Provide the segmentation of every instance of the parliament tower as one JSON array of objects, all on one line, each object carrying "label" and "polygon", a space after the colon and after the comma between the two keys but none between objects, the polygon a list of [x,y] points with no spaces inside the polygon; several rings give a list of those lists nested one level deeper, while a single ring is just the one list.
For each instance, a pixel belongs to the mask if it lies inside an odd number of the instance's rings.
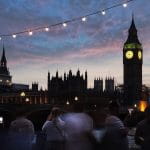
[{"label": "parliament tower", "polygon": [[11,84],[11,80],[12,78],[9,71],[7,67],[7,60],[5,54],[5,49],[3,45],[3,50],[0,63],[0,86],[10,86]]},{"label": "parliament tower", "polygon": [[134,21],[134,18],[132,18],[132,22],[130,27],[128,31],[128,36],[127,40],[124,44],[123,51],[123,63],[124,71],[123,69],[124,79],[124,101],[126,105],[130,105],[130,106],[136,103],[141,100],[142,86],[142,71],[143,55],[143,51],[141,43],[140,43],[138,38],[137,31]]}]

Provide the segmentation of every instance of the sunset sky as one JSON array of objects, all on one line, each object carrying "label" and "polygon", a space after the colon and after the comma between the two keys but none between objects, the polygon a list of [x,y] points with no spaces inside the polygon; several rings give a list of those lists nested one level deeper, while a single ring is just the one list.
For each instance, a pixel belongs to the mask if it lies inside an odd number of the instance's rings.
[{"label": "sunset sky", "polygon": [[[139,39],[143,46],[144,55],[143,68],[143,83],[149,85],[150,85],[150,0],[136,0],[130,3],[129,3],[127,8],[119,7],[106,11],[105,17],[100,14],[89,17],[86,22],[79,21],[70,23],[66,28],[59,26],[51,28],[49,32],[44,31],[33,33],[33,35],[23,34],[14,39],[12,37],[8,37],[0,41],[0,54],[1,56],[3,43],[5,44],[6,55],[10,72],[13,77],[12,79],[14,83],[21,83],[30,84],[35,81],[40,83],[38,84],[44,88],[47,88],[47,74],[50,70],[51,76],[55,74],[58,69],[60,76],[72,69],[74,75],[79,68],[82,74],[87,70],[88,74],[88,87],[92,87],[94,78],[99,77],[114,76],[115,78],[116,84],[123,83],[123,70],[122,53],[123,45],[127,38],[129,28],[131,23],[132,13],[134,13],[135,22],[138,32]],[[126,1],[124,0],[0,0],[0,34],[4,34],[16,32],[36,27],[54,24],[69,19],[76,17],[83,16],[89,13],[106,8],[115,4]]]}]

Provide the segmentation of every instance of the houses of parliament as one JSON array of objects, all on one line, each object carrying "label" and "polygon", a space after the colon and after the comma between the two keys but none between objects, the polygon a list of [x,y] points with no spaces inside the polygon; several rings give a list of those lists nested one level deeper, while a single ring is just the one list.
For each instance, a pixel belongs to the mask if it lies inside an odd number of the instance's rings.
[{"label": "houses of parliament", "polygon": [[74,75],[70,69],[68,73],[64,73],[63,77],[59,75],[58,71],[56,71],[56,75],[52,76],[48,71],[47,80],[47,90],[43,90],[38,88],[38,83],[32,83],[32,87],[30,90],[29,85],[19,84],[12,83],[12,77],[7,67],[7,60],[5,54],[5,48],[3,45],[3,50],[1,58],[0,67],[0,103],[5,104],[13,103],[18,104],[63,104],[61,105],[68,104],[66,105],[77,103],[89,104],[94,106],[99,105],[105,105],[110,100],[114,99],[119,101],[124,104],[131,106],[136,103],[138,103],[141,99],[148,100],[149,98],[149,91],[148,87],[142,85],[142,74],[143,52],[142,45],[138,39],[137,30],[134,22],[134,18],[132,18],[132,22],[128,31],[128,36],[126,41],[123,47],[123,78],[124,84],[117,86],[115,84],[114,77],[106,77],[103,81],[103,79],[99,77],[94,79],[94,88],[88,88],[88,74],[86,70],[83,76],[79,69]]}]

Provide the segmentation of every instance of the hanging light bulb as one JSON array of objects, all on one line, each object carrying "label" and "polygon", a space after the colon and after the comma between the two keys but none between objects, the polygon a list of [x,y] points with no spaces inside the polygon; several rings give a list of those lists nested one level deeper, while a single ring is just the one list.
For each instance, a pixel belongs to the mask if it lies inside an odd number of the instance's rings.
[{"label": "hanging light bulb", "polygon": [[45,31],[47,31],[48,33],[49,29],[48,26],[47,28],[46,26]]},{"label": "hanging light bulb", "polygon": [[29,31],[29,34],[30,36],[34,34],[33,33],[32,31]]},{"label": "hanging light bulb", "polygon": [[127,7],[127,3],[124,3],[123,6],[125,9]]},{"label": "hanging light bulb", "polygon": [[85,17],[83,17],[82,20],[84,22],[88,19]]},{"label": "hanging light bulb", "polygon": [[67,27],[67,23],[63,23],[63,25],[62,23],[63,27]]},{"label": "hanging light bulb", "polygon": [[11,34],[1,35],[0,39],[1,41],[3,37],[9,37],[7,36],[15,38],[19,35],[25,33],[31,36],[32,34],[33,36],[33,32],[41,29],[48,32],[51,28],[52,25],[52,27],[54,26],[63,25],[61,26],[66,27],[68,26],[67,23],[73,22],[77,20],[80,20],[84,22],[87,21],[88,17],[91,16],[95,15],[96,14],[106,15],[106,11],[114,8],[117,7],[121,6],[125,8],[128,6],[129,2],[134,1],[132,0],[127,0],[122,3],[118,3],[120,4],[113,5],[107,8],[103,8],[103,10],[98,11],[88,14],[87,13],[84,17],[78,16],[80,17],[69,19],[71,20],[66,20],[63,22],[58,23],[56,24],[48,25],[48,27],[45,26],[36,28],[31,28],[31,31],[30,28],[28,32],[28,30],[26,31],[16,32],[14,36],[14,34]]},{"label": "hanging light bulb", "polygon": [[103,14],[101,15],[105,15],[106,13],[106,11],[104,9],[101,13]]},{"label": "hanging light bulb", "polygon": [[14,34],[11,36],[14,38],[16,38],[16,35]]}]

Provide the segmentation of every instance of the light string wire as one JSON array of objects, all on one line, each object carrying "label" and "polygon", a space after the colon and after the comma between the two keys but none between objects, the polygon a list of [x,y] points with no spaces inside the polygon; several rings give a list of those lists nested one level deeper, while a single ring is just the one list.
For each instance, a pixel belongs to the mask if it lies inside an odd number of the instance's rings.
[{"label": "light string wire", "polygon": [[76,17],[72,19],[61,22],[58,22],[58,23],[45,26],[37,27],[30,29],[32,28],[23,31],[17,32],[6,34],[1,34],[0,36],[0,40],[4,38],[2,37],[8,37],[12,36],[14,38],[18,37],[16,36],[18,35],[27,33],[31,36],[33,33],[33,31],[40,31],[44,29],[44,30],[48,32],[51,29],[49,28],[55,27],[60,25],[64,25],[62,26],[66,27],[68,23],[74,22],[80,20],[85,21],[88,19],[86,18],[94,15],[99,14],[105,15],[108,10],[115,8],[120,6],[127,7],[127,4],[133,1],[137,1],[135,0],[127,0],[127,1],[113,5],[104,9],[96,11],[97,12],[93,12],[83,16]]}]

